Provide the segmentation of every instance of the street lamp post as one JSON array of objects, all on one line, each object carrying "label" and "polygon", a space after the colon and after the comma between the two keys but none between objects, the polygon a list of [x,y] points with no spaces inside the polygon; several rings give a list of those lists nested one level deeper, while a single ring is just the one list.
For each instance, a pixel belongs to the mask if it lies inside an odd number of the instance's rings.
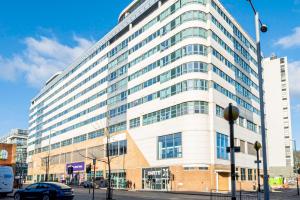
[{"label": "street lamp post", "polygon": [[257,158],[256,162],[257,164],[257,175],[258,179],[257,177],[258,185],[258,200],[262,199],[261,198],[260,191],[261,193],[260,186],[260,162],[261,162],[259,158],[259,150],[261,149],[261,145],[257,140],[254,145],[255,150],[256,150]]},{"label": "street lamp post", "polygon": [[296,176],[297,190],[297,194],[299,197],[300,193],[299,189],[298,174],[299,171],[298,166],[297,151],[296,140],[292,140],[294,144],[293,152],[294,162],[294,166],[295,172],[294,172]]},{"label": "street lamp post", "polygon": [[51,135],[52,131],[50,130],[49,138],[48,153],[46,161],[46,171],[45,180],[46,182],[49,181],[49,174],[50,162],[50,158],[51,144]]},{"label": "street lamp post", "polygon": [[238,152],[238,147],[237,149],[234,145],[234,121],[238,118],[239,114],[239,111],[237,107],[235,107],[230,103],[228,107],[224,110],[224,118],[229,122],[230,130],[230,146],[227,150],[227,152],[230,152],[231,168],[231,186],[232,196],[232,200],[236,200],[236,185],[235,160],[235,152]]},{"label": "street lamp post", "polygon": [[93,165],[94,169],[93,178],[93,190],[92,199],[94,200],[95,198],[95,181],[96,175],[95,177],[96,170],[95,172],[96,168],[96,159],[93,159]]},{"label": "street lamp post", "polygon": [[257,49],[256,54],[257,52],[258,72],[259,86],[260,106],[260,112],[261,124],[262,144],[263,162],[264,182],[264,196],[265,200],[269,200],[269,192],[268,171],[267,158],[266,143],[266,136],[265,119],[264,100],[263,81],[263,77],[262,73],[263,71],[262,66],[261,47],[260,36],[260,32],[266,33],[268,29],[266,25],[262,24],[262,23],[259,18],[259,15],[254,6],[251,0],[247,0],[250,4],[255,15],[255,19],[256,37],[256,45]]}]

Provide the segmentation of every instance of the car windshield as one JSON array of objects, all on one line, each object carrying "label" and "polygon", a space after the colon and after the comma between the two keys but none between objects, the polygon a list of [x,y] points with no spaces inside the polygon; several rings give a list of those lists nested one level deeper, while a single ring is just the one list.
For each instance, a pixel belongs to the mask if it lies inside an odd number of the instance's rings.
[{"label": "car windshield", "polygon": [[33,189],[37,188],[37,185],[39,184],[33,184],[26,187],[28,189]]},{"label": "car windshield", "polygon": [[72,188],[64,184],[60,183],[53,182],[50,182],[46,184],[50,184],[58,187],[62,189],[70,189]]}]

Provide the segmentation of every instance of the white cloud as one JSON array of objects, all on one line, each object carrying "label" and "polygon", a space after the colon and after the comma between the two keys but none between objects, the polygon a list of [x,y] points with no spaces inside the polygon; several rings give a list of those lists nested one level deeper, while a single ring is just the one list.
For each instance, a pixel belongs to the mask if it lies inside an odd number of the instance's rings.
[{"label": "white cloud", "polygon": [[289,70],[289,82],[291,95],[296,96],[300,96],[300,61],[295,61],[288,64]]},{"label": "white cloud", "polygon": [[75,46],[70,46],[60,43],[57,39],[53,38],[44,37],[36,38],[30,37],[23,39],[26,47],[23,51],[18,54],[16,54],[9,58],[6,58],[0,55],[0,78],[6,80],[10,81],[14,81],[23,76],[31,86],[37,87],[41,87],[45,82],[49,78],[55,73],[64,69],[67,67],[89,47],[93,44],[93,41],[83,38],[74,36],[73,39],[76,43]]},{"label": "white cloud", "polygon": [[298,46],[300,46],[300,27],[296,27],[294,30],[294,32],[290,35],[280,38],[275,44],[283,47],[284,48],[288,48]]}]

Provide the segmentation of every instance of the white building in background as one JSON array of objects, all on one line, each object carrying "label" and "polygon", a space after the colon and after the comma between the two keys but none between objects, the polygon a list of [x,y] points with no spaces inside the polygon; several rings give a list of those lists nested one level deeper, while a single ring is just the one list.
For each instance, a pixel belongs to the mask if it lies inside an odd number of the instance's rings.
[{"label": "white building in background", "polygon": [[275,56],[263,59],[264,75],[265,102],[266,116],[267,140],[268,142],[268,163],[271,177],[281,176],[288,177],[293,176],[293,168],[294,164],[293,151],[292,126],[291,122],[290,105],[289,85],[288,70],[288,64],[287,57],[278,58]]},{"label": "white building in background", "polygon": [[[50,154],[50,180],[61,180],[66,178],[66,165],[76,165],[75,179],[83,180],[86,176],[84,166],[92,161],[82,156],[96,156],[100,159],[105,159],[104,147],[106,143],[104,128],[108,126],[111,134],[110,154],[118,157],[113,164],[113,183],[115,188],[125,188],[127,180],[135,184],[136,189],[155,190],[182,190],[205,191],[230,189],[230,160],[225,148],[229,146],[229,124],[223,118],[223,110],[230,102],[239,107],[241,115],[235,126],[235,144],[241,147],[241,152],[235,156],[241,189],[252,189],[257,179],[255,160],[254,142],[261,141],[260,129],[258,81],[255,43],[218,0],[136,0],[120,14],[119,23],[116,27],[87,51],[72,65],[52,78],[32,101],[30,107],[28,160],[29,164],[29,180],[34,181],[44,180],[45,168],[45,158]],[[107,178],[107,165],[98,162],[96,176]]]},{"label": "white building in background", "polygon": [[27,174],[27,170],[28,168],[26,163],[27,159],[27,147],[28,133],[29,135],[28,130],[20,129],[12,129],[8,134],[0,138],[0,145],[1,143],[8,144],[15,144],[17,145],[16,150],[15,160],[16,164],[15,170],[16,175],[23,175],[23,177],[24,179]]},{"label": "white building in background", "polygon": [[15,144],[19,145],[20,146],[27,146],[28,132],[28,130],[18,129],[13,129],[7,134],[0,138],[0,143]]}]

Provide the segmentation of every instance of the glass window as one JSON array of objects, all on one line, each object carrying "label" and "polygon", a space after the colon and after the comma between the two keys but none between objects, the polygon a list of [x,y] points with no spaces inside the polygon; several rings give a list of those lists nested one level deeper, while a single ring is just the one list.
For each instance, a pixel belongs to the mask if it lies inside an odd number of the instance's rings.
[{"label": "glass window", "polygon": [[141,126],[140,125],[140,117],[136,118],[135,118],[131,120],[130,121],[130,128],[133,128]]},{"label": "glass window", "polygon": [[179,158],[183,157],[182,156],[182,140],[181,133],[175,133],[177,134],[172,134],[158,137],[158,159]]},{"label": "glass window", "polygon": [[220,133],[217,133],[217,158],[220,159],[228,160],[229,158],[229,154],[226,152],[226,148],[228,147],[228,136]]},{"label": "glass window", "polygon": [[127,140],[122,140],[124,141],[119,141],[119,155],[123,155],[127,153]]},{"label": "glass window", "polygon": [[31,189],[36,189],[37,188],[39,184],[35,183],[37,184],[33,184],[26,187],[26,188]]},{"label": "glass window", "polygon": [[250,143],[247,144],[248,148],[248,154],[250,155],[254,155],[255,156],[256,155],[256,151],[254,147],[254,144]]},{"label": "glass window", "polygon": [[224,108],[220,107],[222,106],[216,105],[216,115],[219,117],[223,118],[224,116]]},{"label": "glass window", "polygon": [[123,155],[127,153],[127,140],[124,140],[120,141],[109,143],[109,148],[108,146],[109,150],[109,154],[110,156],[114,156]]},{"label": "glass window", "polygon": [[241,168],[241,179],[242,181],[246,180],[246,169],[245,168]]},{"label": "glass window", "polygon": [[248,169],[248,180],[251,181],[253,180],[253,170],[252,169]]}]

